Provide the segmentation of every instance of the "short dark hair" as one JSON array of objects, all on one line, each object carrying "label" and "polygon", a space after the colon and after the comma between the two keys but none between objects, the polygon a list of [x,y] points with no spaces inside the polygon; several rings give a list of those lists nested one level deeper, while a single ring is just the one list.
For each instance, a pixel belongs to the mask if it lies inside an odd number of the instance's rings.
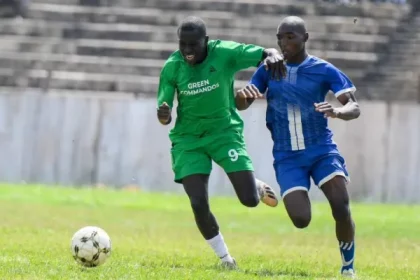
[{"label": "short dark hair", "polygon": [[203,36],[207,36],[206,27],[205,21],[200,18],[195,16],[189,16],[182,21],[178,28],[178,36],[181,30],[188,31],[192,31],[197,30]]}]

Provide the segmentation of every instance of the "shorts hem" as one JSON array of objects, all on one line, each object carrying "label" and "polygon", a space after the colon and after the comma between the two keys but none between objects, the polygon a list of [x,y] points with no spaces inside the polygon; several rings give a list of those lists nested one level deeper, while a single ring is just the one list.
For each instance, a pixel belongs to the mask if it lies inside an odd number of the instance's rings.
[{"label": "shorts hem", "polygon": [[293,187],[287,190],[283,193],[282,193],[281,197],[284,198],[286,195],[296,191],[304,191],[308,192],[308,188],[303,186],[296,186],[294,187]]},{"label": "shorts hem", "polygon": [[193,171],[195,172],[187,172],[179,176],[177,176],[174,178],[174,182],[180,184],[182,184],[182,181],[185,177],[193,175],[210,175],[211,172],[207,171],[203,172],[197,171]]},{"label": "shorts hem", "polygon": [[337,171],[328,175],[319,181],[318,185],[317,183],[318,188],[320,188],[326,183],[331,180],[335,177],[337,176],[341,176],[345,178],[347,184],[348,183],[350,182],[350,179],[348,175],[347,175],[342,171]]},{"label": "shorts hem", "polygon": [[239,168],[225,169],[223,167],[223,169],[227,174],[236,172],[245,171],[250,171],[254,172],[255,171],[253,167],[247,167],[243,168]]}]

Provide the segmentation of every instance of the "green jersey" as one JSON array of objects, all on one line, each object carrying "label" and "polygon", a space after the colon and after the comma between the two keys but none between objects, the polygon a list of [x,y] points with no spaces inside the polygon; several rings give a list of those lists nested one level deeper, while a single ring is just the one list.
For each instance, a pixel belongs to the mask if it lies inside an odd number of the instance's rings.
[{"label": "green jersey", "polygon": [[234,90],[234,77],[236,72],[253,66],[256,67],[262,58],[264,48],[253,45],[242,44],[230,41],[213,40],[208,42],[208,53],[206,58],[201,64],[190,65],[185,61],[179,50],[173,53],[165,63],[161,72],[158,94],[158,107],[165,101],[172,109],[175,92],[177,93],[178,106],[176,123],[170,134],[172,141],[185,136],[202,136],[230,128],[236,128],[242,131],[243,127],[243,122],[236,108]]}]

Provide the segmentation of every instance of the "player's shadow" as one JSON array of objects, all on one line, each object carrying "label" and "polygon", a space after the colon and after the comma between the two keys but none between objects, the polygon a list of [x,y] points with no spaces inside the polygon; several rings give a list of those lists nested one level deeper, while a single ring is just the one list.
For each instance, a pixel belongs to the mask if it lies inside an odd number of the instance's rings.
[{"label": "player's shadow", "polygon": [[[239,268],[239,269],[233,271],[259,277],[276,277],[280,276],[299,277],[305,278],[310,276],[310,274],[306,271],[293,269],[293,270],[284,269],[282,270],[280,269],[276,270],[264,268],[260,269],[243,269]],[[219,263],[218,265],[213,265],[208,268],[211,268],[220,271],[227,271],[226,268],[222,268]]]},{"label": "player's shadow", "polygon": [[308,272],[304,271],[294,270],[280,270],[282,269],[276,270],[268,269],[250,270],[246,269],[242,271],[246,274],[261,277],[270,277],[281,276],[302,277],[308,277],[310,276]]}]

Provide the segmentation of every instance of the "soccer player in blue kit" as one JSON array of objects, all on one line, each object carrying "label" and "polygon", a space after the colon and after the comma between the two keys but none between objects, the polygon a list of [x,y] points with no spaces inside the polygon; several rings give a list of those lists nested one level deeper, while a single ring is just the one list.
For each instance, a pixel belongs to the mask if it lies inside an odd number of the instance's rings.
[{"label": "soccer player in blue kit", "polygon": [[[359,106],[354,96],[356,89],[350,79],[341,71],[330,63],[307,53],[305,45],[309,37],[304,22],[301,18],[292,16],[284,19],[277,29],[277,42],[283,54],[286,63],[287,73],[280,79],[273,79],[271,73],[262,66],[257,69],[248,85],[237,92],[236,103],[238,110],[246,110],[255,99],[265,96],[267,100],[266,125],[270,132],[273,140],[274,169],[286,210],[294,225],[298,228],[304,228],[309,225],[311,218],[311,206],[308,194],[311,176],[315,184],[322,190],[329,202],[336,225],[336,236],[338,240],[342,261],[341,275],[353,278],[355,275],[354,266],[355,244],[354,239],[355,227],[351,214],[349,204],[349,197],[346,187],[348,177],[345,162],[332,138],[333,134],[328,127],[328,118],[335,118],[345,120],[350,120],[358,118],[360,114]],[[343,106],[336,108],[324,100],[329,91],[333,92],[335,96]]]}]

